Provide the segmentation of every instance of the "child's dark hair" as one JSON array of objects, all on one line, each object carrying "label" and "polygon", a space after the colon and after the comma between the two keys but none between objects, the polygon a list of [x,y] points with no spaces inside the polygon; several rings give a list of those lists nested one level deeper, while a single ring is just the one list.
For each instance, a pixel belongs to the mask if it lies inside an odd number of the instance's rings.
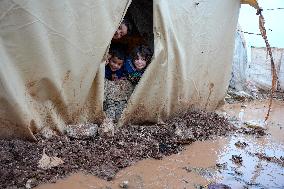
[{"label": "child's dark hair", "polygon": [[138,54],[143,57],[144,57],[148,65],[150,62],[152,57],[152,53],[149,47],[148,47],[144,45],[141,45],[137,47],[132,51],[131,56],[134,58],[132,59],[136,59],[138,58]]},{"label": "child's dark hair", "polygon": [[121,24],[125,24],[127,28],[127,35],[131,34],[132,29],[132,25],[127,19],[123,19],[121,23]]},{"label": "child's dark hair", "polygon": [[122,50],[117,48],[118,49],[110,49],[109,51],[109,55],[110,53],[111,57],[116,57],[121,60],[124,60],[125,58],[125,54]]}]

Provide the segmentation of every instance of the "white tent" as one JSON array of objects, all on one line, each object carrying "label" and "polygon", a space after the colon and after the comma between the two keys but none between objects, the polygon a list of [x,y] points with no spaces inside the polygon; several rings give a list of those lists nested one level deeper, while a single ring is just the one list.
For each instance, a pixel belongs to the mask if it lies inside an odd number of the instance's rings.
[{"label": "white tent", "polygon": [[235,41],[234,54],[233,58],[232,73],[232,77],[230,81],[230,87],[233,88],[238,91],[244,91],[246,88],[247,76],[246,72],[247,70],[247,52],[246,43],[243,34],[241,33],[241,29],[239,25],[236,32]]},{"label": "white tent", "polygon": [[[82,1],[72,0],[1,0],[0,6],[0,137],[10,137],[33,138],[33,133],[44,127],[49,127],[61,132],[66,124],[72,124],[88,122],[101,122],[104,117],[102,109],[103,103],[104,67],[103,58],[114,33],[132,0],[86,0]],[[149,121],[157,121],[157,119],[165,119],[172,114],[189,107],[204,108],[208,110],[213,110],[224,96],[230,79],[232,56],[233,58],[234,37],[240,4],[240,0],[205,0],[198,2],[191,0],[153,0],[153,24],[155,44],[153,60],[133,94],[120,122],[122,124],[130,122]],[[255,0],[245,0],[244,2],[256,4]]]},{"label": "white tent", "polygon": [[[269,90],[271,89],[272,79],[270,58],[267,52],[265,47],[252,47],[251,50],[251,61],[248,66],[248,81],[253,84],[256,88],[268,91]],[[284,49],[282,48],[271,48],[272,50],[277,76],[277,90],[282,91],[284,91]]]}]

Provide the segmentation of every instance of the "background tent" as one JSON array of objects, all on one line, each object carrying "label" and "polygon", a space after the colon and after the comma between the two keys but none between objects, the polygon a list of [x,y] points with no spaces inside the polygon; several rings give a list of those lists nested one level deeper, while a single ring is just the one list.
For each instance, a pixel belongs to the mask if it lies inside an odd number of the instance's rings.
[{"label": "background tent", "polygon": [[[248,76],[247,80],[251,83],[258,89],[264,90],[267,91],[271,90],[272,77],[271,70],[271,62],[265,47],[251,47],[251,61],[248,66],[247,71],[248,72]],[[280,91],[284,91],[284,49],[282,48],[274,48],[276,47],[272,48],[271,47],[277,75],[277,90]]]},{"label": "background tent", "polygon": [[[66,124],[72,124],[88,122],[100,122],[104,116],[102,109],[103,95],[104,65],[102,60],[113,35],[128,7],[131,0],[86,0],[82,1],[72,0],[28,0],[5,0],[0,2],[0,138],[21,137],[33,138],[33,133],[45,127],[49,127],[61,132]],[[206,0],[198,2],[191,0],[153,0],[153,22],[155,46],[155,55],[143,78],[135,90],[122,119],[121,124],[131,121],[157,121],[157,119],[165,119],[177,111],[190,107],[204,108],[208,110],[213,110],[224,96],[229,83],[234,43],[234,36],[240,4],[240,0]],[[256,3],[255,0],[248,3]]]},{"label": "background tent", "polygon": [[233,59],[232,70],[232,77],[230,81],[230,85],[229,86],[233,89],[237,90],[238,91],[245,91],[247,86],[247,73],[246,75],[248,61],[247,58],[247,50],[245,40],[243,35],[240,31],[241,29],[239,25],[236,32],[235,41],[235,43]]}]

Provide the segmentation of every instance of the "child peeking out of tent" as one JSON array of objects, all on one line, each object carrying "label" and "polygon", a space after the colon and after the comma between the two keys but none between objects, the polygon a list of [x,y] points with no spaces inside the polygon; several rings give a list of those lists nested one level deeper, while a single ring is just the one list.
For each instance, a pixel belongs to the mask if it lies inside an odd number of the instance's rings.
[{"label": "child peeking out of tent", "polygon": [[123,66],[125,56],[124,52],[119,49],[111,49],[109,53],[109,56],[106,62],[105,71],[105,78],[112,81],[121,79],[124,77],[124,73]]},{"label": "child peeking out of tent", "polygon": [[134,85],[136,85],[139,81],[145,70],[148,64],[150,63],[152,55],[151,51],[147,46],[141,45],[140,45],[133,50],[130,56],[125,61],[124,68],[125,74],[128,80]]},{"label": "child peeking out of tent", "polygon": [[121,38],[129,33],[131,28],[131,24],[127,21],[129,20],[124,19],[121,23],[120,25],[116,31],[113,37],[114,40],[117,40]]}]

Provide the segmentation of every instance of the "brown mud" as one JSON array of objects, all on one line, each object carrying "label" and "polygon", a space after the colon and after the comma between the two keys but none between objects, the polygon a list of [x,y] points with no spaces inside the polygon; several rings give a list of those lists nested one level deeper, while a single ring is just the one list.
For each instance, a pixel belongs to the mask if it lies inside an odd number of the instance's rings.
[{"label": "brown mud", "polygon": [[[123,169],[117,174],[113,180],[107,181],[91,175],[80,172],[70,175],[68,178],[58,181],[54,184],[45,184],[38,187],[38,189],[61,189],[66,188],[71,189],[75,188],[90,189],[122,188],[122,183],[127,183],[128,188],[192,188],[205,188],[211,183],[222,183],[227,185],[234,189],[253,188],[284,188],[284,169],[282,164],[284,155],[284,116],[282,115],[284,111],[284,102],[278,101],[273,101],[270,116],[266,124],[263,124],[268,106],[268,100],[263,101],[255,101],[223,106],[221,110],[225,112],[231,117],[238,117],[241,109],[244,109],[243,121],[254,121],[260,123],[259,126],[265,128],[267,134],[263,136],[249,135],[241,133],[237,133],[231,136],[221,137],[211,140],[193,142],[191,145],[187,145],[184,150],[176,154],[165,157],[161,160],[147,159],[140,161],[134,165]],[[241,164],[236,163],[233,159],[238,155],[242,160]]]},{"label": "brown mud", "polygon": [[[166,156],[179,153],[183,148],[182,144],[189,144],[197,140],[205,140],[214,138],[214,136],[223,136],[236,129],[224,118],[219,116],[215,113],[208,113],[200,111],[193,112],[188,112],[174,118],[166,123],[153,125],[141,126],[130,125],[119,128],[113,137],[104,137],[98,136],[83,140],[79,140],[75,138],[68,138],[64,136],[59,136],[48,139],[44,139],[37,135],[38,142],[34,143],[17,140],[0,140],[0,188],[15,188],[34,187],[41,183],[53,182],[70,174],[79,171],[91,174],[103,179],[108,180],[113,179],[120,170],[134,164],[140,160],[148,158],[161,159]],[[47,156],[57,157],[61,159],[64,163],[46,170],[39,168],[38,163],[42,156],[44,148]]]}]

